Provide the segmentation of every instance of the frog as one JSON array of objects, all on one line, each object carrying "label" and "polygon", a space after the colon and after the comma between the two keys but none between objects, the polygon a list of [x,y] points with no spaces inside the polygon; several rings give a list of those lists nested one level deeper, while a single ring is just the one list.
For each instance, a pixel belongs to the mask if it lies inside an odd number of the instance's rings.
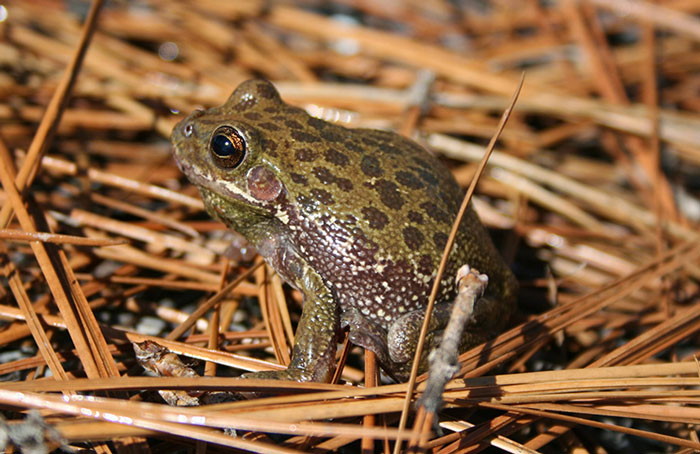
[{"label": "frog", "polygon": [[[429,297],[452,224],[456,218],[464,193],[444,163],[416,142],[391,131],[341,126],[310,115],[303,109],[284,102],[272,82],[256,78],[241,83],[222,106],[195,111],[175,125],[171,137],[175,161],[182,172],[197,187],[208,213],[247,239],[275,272],[304,296],[289,365],[283,370],[248,373],[244,377],[326,382],[333,376],[337,344],[346,331],[350,341],[374,353],[383,371],[397,381],[404,381],[409,375]],[[419,371],[427,369],[427,353],[436,345],[448,320],[456,290],[454,274],[465,263],[489,277],[489,284],[464,330],[460,350],[478,345],[501,331],[515,308],[517,282],[470,205],[458,229],[432,314]]]}]

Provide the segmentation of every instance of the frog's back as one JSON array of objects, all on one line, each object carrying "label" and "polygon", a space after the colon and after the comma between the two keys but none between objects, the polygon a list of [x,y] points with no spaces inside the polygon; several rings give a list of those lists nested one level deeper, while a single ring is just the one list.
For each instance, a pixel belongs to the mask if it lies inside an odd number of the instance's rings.
[{"label": "frog's back", "polygon": [[[294,140],[281,150],[280,164],[289,175],[288,188],[290,208],[288,225],[301,252],[333,289],[343,308],[352,307],[380,325],[386,326],[403,314],[425,306],[451,226],[457,214],[463,193],[446,167],[418,144],[392,132],[363,129],[349,129],[318,120],[299,110],[288,133]],[[513,280],[473,211],[469,210],[461,226],[441,288],[440,301],[447,301],[455,295],[454,276],[460,265],[469,264],[492,277],[491,293],[497,298],[512,298],[507,293]]]}]

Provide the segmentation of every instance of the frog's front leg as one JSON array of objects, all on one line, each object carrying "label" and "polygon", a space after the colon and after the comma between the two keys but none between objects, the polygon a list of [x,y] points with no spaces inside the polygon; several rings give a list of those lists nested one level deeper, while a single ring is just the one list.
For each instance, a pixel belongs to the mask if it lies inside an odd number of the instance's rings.
[{"label": "frog's front leg", "polygon": [[339,311],[331,292],[319,275],[304,263],[301,277],[295,280],[295,286],[304,294],[304,303],[301,318],[297,327],[291,361],[287,369],[278,371],[267,371],[245,374],[244,378],[255,378],[306,381],[329,382],[332,376],[336,350],[339,321]]}]

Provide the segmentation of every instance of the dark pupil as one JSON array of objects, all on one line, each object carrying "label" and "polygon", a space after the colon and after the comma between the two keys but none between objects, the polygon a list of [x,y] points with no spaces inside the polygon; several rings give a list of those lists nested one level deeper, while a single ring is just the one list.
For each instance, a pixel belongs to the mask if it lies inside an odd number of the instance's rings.
[{"label": "dark pupil", "polygon": [[222,126],[215,131],[210,143],[210,150],[213,161],[221,168],[232,169],[241,164],[245,156],[246,150],[246,144],[245,140],[241,134],[233,128],[229,126]]},{"label": "dark pupil", "polygon": [[218,156],[223,158],[230,157],[236,154],[239,150],[236,149],[230,139],[226,136],[222,134],[218,134],[213,138],[212,142],[212,146],[213,150]]}]

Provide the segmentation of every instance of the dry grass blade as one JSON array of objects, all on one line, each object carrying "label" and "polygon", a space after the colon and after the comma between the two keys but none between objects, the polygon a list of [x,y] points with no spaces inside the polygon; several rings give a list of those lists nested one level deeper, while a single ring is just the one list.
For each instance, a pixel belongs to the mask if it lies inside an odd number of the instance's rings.
[{"label": "dry grass blade", "polygon": [[201,317],[210,310],[218,303],[227,296],[230,291],[250,277],[264,262],[259,262],[256,266],[252,267],[245,273],[230,283],[225,286],[215,295],[202,305],[194,312],[190,315],[186,321],[182,323],[168,335],[167,339],[172,340],[178,339],[180,337],[193,326],[197,319]]},{"label": "dry grass blade", "polygon": [[26,242],[35,241],[39,241],[56,244],[71,244],[81,246],[91,246],[96,247],[122,245],[128,242],[125,240],[116,240],[97,238],[91,238],[68,235],[38,232],[30,232],[8,229],[0,229],[0,239],[12,240]]}]

